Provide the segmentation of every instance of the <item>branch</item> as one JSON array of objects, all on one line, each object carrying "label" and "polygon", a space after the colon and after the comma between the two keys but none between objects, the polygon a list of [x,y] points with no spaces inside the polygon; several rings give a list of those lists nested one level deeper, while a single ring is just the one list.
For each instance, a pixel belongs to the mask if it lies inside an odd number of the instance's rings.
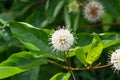
[{"label": "branch", "polygon": [[93,24],[80,26],[80,27],[85,28],[91,28],[104,26],[114,25],[115,26],[120,26],[120,23],[109,23],[107,24]]},{"label": "branch", "polygon": [[68,53],[67,52],[68,58],[67,62],[68,66],[68,67],[70,71],[73,78],[73,80],[76,80],[75,76],[71,68],[71,63],[70,58]]},{"label": "branch", "polygon": [[53,64],[62,68],[66,70],[70,70],[68,69],[75,70],[85,70],[96,69],[108,67],[114,65],[112,64],[108,64],[100,66],[99,65],[95,66],[89,66],[81,68],[74,68],[67,66],[62,65],[57,63],[57,62],[50,60],[47,61],[52,64]]}]

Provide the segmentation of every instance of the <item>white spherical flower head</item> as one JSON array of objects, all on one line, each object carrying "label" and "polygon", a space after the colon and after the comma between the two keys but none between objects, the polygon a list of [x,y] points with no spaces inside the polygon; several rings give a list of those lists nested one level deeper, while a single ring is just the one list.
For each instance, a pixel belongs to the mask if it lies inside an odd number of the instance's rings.
[{"label": "white spherical flower head", "polygon": [[112,54],[110,59],[110,63],[114,65],[112,67],[116,70],[114,71],[119,70],[120,70],[120,49],[115,50]]},{"label": "white spherical flower head", "polygon": [[74,38],[72,34],[71,34],[69,30],[65,29],[58,29],[60,30],[56,30],[52,35],[51,42],[53,46],[54,50],[65,51],[67,51],[74,43]]},{"label": "white spherical flower head", "polygon": [[89,22],[93,23],[99,20],[103,17],[104,12],[104,8],[101,3],[100,3],[96,1],[93,1],[89,2],[89,3],[85,5],[84,10],[84,16]]}]

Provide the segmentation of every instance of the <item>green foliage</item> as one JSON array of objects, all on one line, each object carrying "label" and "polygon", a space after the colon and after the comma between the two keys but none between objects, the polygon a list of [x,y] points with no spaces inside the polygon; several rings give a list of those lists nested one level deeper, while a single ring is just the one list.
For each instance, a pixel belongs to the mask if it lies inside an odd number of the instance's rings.
[{"label": "green foliage", "polygon": [[78,47],[75,49],[76,55],[76,56],[81,62],[82,63],[86,66],[89,64],[87,63],[86,60],[87,56],[86,58],[87,52],[85,52],[83,48]]},{"label": "green foliage", "polygon": [[12,76],[16,74],[18,74],[22,72],[23,72],[25,71],[17,67],[0,67],[0,79],[1,79]]},{"label": "green foliage", "polygon": [[[16,36],[14,37],[17,37],[27,48],[33,52],[34,57],[48,57],[57,59],[62,60],[59,56],[57,57],[56,57],[57,55],[53,52],[52,51],[50,47],[47,45],[49,44],[48,39],[49,41],[48,34],[49,36],[48,32],[52,32],[49,30],[45,30],[34,27],[33,26],[26,23],[21,22],[15,23],[17,22],[12,22],[9,24],[11,28],[12,33],[13,32],[12,34]],[[43,35],[45,36],[42,36]]]},{"label": "green foliage", "polygon": [[[33,80],[37,80],[39,75],[38,74],[40,69],[37,65],[36,67],[34,67],[31,69],[18,75],[16,75],[12,76],[11,80],[28,80],[26,79]],[[33,76],[34,76],[34,77],[33,78]]]},{"label": "green foliage", "polygon": [[70,76],[70,73],[57,73],[57,74],[53,76],[50,80],[68,80]]},{"label": "green foliage", "polygon": [[[77,2],[74,1],[76,0],[0,0],[0,80],[56,80],[73,80],[72,76],[74,76],[70,73],[70,69],[72,69],[82,67],[87,68],[97,66],[99,66],[98,63],[101,63],[101,65],[108,64],[107,61],[109,51],[113,51],[114,47],[119,47],[120,43],[120,36],[119,32],[120,28],[119,29],[120,23],[120,0],[98,0],[99,2],[103,4],[105,12],[103,18],[99,21],[95,23],[89,23],[86,19],[85,21],[83,12],[84,6],[84,2],[85,4],[89,1],[85,0],[77,0]],[[66,52],[53,51],[51,41],[51,35],[53,31],[62,27],[63,29],[63,25],[65,29],[66,28],[70,29],[73,33],[75,38],[75,44],[68,50],[68,54],[65,54]],[[74,75],[75,74],[76,80],[99,80],[97,79],[103,80],[107,80],[120,79],[119,74],[118,75],[114,74],[110,68],[103,68],[105,69],[100,69],[96,70],[93,69],[89,71],[83,71],[85,70],[77,71],[73,71]],[[69,7],[73,7],[74,8],[75,4],[79,4],[79,5],[75,11],[69,11]],[[54,62],[49,62],[49,60],[53,61]],[[70,59],[71,63],[68,60]],[[99,73],[99,75],[95,74]],[[107,75],[112,75],[110,76]]]},{"label": "green foliage", "polygon": [[99,58],[101,54],[103,49],[103,45],[101,39],[99,37],[96,33],[93,33],[93,37],[94,35],[93,39],[90,49],[88,52],[86,60],[89,64],[91,64]]},{"label": "green foliage", "polygon": [[25,70],[28,70],[35,66],[42,65],[40,64],[45,64],[46,63],[46,59],[36,58],[33,57],[31,52],[21,52],[14,54],[10,56],[7,60],[3,61],[0,65],[0,67],[7,66],[18,67]]}]

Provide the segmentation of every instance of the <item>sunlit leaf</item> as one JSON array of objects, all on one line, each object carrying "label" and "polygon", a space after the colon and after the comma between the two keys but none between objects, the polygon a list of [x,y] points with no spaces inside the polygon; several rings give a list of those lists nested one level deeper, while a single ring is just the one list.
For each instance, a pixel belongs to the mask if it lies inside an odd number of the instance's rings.
[{"label": "sunlit leaf", "polygon": [[68,80],[71,74],[69,73],[58,73],[54,75],[50,80]]},{"label": "sunlit leaf", "polygon": [[25,71],[17,67],[12,67],[8,66],[10,67],[7,66],[5,67],[0,67],[0,79],[6,78],[12,76],[16,74],[18,74],[22,72],[23,72]]},{"label": "sunlit leaf", "polygon": [[89,51],[88,50],[87,58],[86,59],[87,63],[91,64],[99,58],[101,54],[103,49],[103,45],[101,40],[97,34],[95,33],[93,33],[94,38],[93,39],[91,47]]},{"label": "sunlit leaf", "polygon": [[30,52],[20,52],[15,54],[14,54],[10,56],[7,60],[3,61],[0,65],[0,67],[9,66],[14,67],[18,67],[25,70],[28,70],[35,66],[41,65],[42,64],[46,64],[46,59],[38,58],[33,58],[32,53]]},{"label": "sunlit leaf", "polygon": [[86,62],[87,54],[87,53],[83,48],[77,47],[75,50],[76,56],[79,60],[79,61],[85,65],[86,67],[88,63]]}]

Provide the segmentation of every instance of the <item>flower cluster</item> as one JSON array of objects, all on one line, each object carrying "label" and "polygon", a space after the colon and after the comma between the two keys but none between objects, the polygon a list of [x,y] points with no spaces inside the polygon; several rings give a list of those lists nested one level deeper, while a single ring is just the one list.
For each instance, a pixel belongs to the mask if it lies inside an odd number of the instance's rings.
[{"label": "flower cluster", "polygon": [[120,70],[120,49],[118,49],[114,51],[111,55],[110,59],[110,63],[114,65],[112,67],[116,70],[114,71],[119,70]]},{"label": "flower cluster", "polygon": [[104,8],[101,3],[100,3],[96,1],[93,1],[89,2],[89,3],[85,5],[84,10],[84,16],[88,21],[93,23],[99,20],[103,17],[104,12]]},{"label": "flower cluster", "polygon": [[57,30],[53,33],[51,38],[51,42],[53,46],[54,50],[63,51],[67,51],[74,43],[74,37],[73,36],[68,29],[60,29],[58,30]]}]

